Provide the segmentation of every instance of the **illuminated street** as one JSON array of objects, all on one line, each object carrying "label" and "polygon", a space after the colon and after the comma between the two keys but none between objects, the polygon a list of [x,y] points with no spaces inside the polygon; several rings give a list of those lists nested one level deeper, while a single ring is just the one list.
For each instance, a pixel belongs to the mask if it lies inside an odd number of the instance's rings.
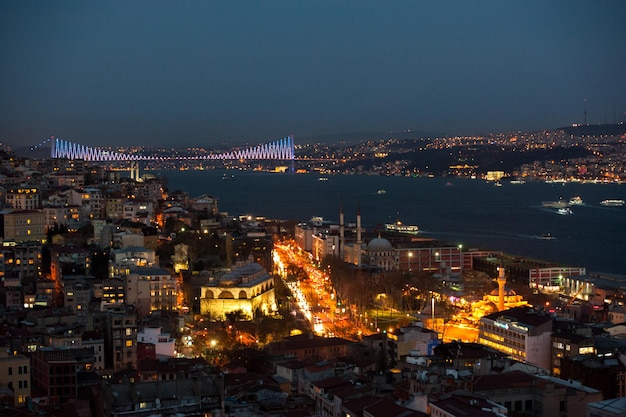
[{"label": "illuminated street", "polygon": [[[278,274],[292,292],[293,296],[291,314],[296,317],[301,316],[308,321],[311,328],[315,334],[327,337],[339,337],[354,339],[365,332],[370,333],[358,319],[358,315],[351,313],[346,307],[337,303],[335,294],[332,287],[329,274],[316,267],[311,258],[310,254],[301,250],[292,241],[274,244],[274,262]],[[357,316],[357,321],[351,318]]]}]

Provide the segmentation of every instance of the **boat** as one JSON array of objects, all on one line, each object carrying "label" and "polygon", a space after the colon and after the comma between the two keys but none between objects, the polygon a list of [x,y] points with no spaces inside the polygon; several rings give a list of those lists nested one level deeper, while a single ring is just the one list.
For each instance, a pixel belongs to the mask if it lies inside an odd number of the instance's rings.
[{"label": "boat", "polygon": [[572,210],[568,207],[563,207],[565,208],[559,208],[557,211],[558,214],[563,215],[569,215],[573,214]]},{"label": "boat", "polygon": [[377,191],[377,194],[386,194],[386,190],[382,189],[381,189]]},{"label": "boat", "polygon": [[609,206],[614,207],[623,206],[625,203],[625,201],[621,199],[605,199],[600,202],[601,205],[605,206]]},{"label": "boat", "polygon": [[524,180],[519,179],[515,179],[510,181],[511,184],[524,184],[527,182]]},{"label": "boat", "polygon": [[571,198],[570,199],[569,201],[570,205],[582,205],[583,203],[583,201],[581,197],[579,196],[575,196]]},{"label": "boat", "polygon": [[226,174],[223,174],[222,179],[223,180],[227,180],[231,181],[235,180],[235,176],[234,175],[230,175],[230,176]]},{"label": "boat", "polygon": [[321,177],[317,179],[319,180],[317,181],[328,181],[328,177]]},{"label": "boat", "polygon": [[401,222],[399,220],[394,223],[386,224],[385,225],[385,229],[388,231],[404,233],[413,234],[417,234],[419,230],[418,226],[414,225],[406,225]]},{"label": "boat", "polygon": [[555,239],[554,236],[551,235],[551,233],[546,233],[542,235],[541,238],[545,240],[551,240]]}]

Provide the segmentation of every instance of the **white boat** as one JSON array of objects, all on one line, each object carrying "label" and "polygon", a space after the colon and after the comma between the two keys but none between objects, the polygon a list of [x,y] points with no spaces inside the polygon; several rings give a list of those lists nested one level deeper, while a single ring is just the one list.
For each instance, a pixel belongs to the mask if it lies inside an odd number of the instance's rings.
[{"label": "white boat", "polygon": [[417,234],[419,230],[418,226],[414,225],[406,225],[401,222],[399,220],[394,223],[389,224],[385,224],[385,229],[388,231],[398,232],[402,233]]},{"label": "white boat", "polygon": [[555,239],[554,236],[551,235],[551,233],[546,233],[541,236],[542,239],[547,240],[551,240]]},{"label": "white boat", "polygon": [[317,179],[319,180],[317,181],[328,181],[328,177],[321,177]]},{"label": "white boat", "polygon": [[575,196],[571,198],[570,199],[569,201],[570,205],[582,205],[583,203],[583,201],[581,197],[579,196]]},{"label": "white boat", "polygon": [[613,206],[611,207],[623,206],[625,203],[625,201],[621,199],[605,199],[600,202],[601,205],[606,206]]},{"label": "white boat", "polygon": [[559,208],[557,211],[558,214],[563,215],[569,215],[573,214],[572,210],[567,207],[563,208]]},{"label": "white boat", "polygon": [[377,191],[377,194],[386,194],[386,190],[382,189],[381,189]]}]

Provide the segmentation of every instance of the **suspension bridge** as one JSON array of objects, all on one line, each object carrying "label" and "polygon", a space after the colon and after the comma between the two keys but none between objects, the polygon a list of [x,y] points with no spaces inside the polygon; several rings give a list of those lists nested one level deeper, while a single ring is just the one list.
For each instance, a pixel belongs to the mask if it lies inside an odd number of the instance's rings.
[{"label": "suspension bridge", "polygon": [[289,136],[269,143],[223,152],[209,152],[201,154],[183,156],[175,155],[145,155],[117,152],[102,148],[86,146],[59,138],[51,137],[32,147],[31,151],[43,146],[51,145],[50,157],[57,159],[79,159],[92,162],[138,161],[158,161],[182,159],[189,160],[275,160],[284,160],[293,161],[295,157],[293,134]]}]

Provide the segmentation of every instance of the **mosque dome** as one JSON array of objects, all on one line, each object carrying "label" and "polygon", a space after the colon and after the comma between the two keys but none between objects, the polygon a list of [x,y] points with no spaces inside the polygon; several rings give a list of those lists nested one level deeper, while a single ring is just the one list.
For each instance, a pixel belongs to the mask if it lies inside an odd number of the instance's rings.
[{"label": "mosque dome", "polygon": [[498,311],[498,307],[492,302],[487,302],[482,308],[484,312],[485,315],[491,314],[496,312]]},{"label": "mosque dome", "polygon": [[[512,289],[508,287],[505,287],[504,292],[504,296],[508,297],[512,296],[516,296],[516,292]],[[490,293],[491,296],[499,296],[499,289],[497,288],[493,290]]]},{"label": "mosque dome", "polygon": [[388,251],[393,249],[393,247],[391,243],[386,239],[378,237],[371,240],[367,245],[367,251]]}]

